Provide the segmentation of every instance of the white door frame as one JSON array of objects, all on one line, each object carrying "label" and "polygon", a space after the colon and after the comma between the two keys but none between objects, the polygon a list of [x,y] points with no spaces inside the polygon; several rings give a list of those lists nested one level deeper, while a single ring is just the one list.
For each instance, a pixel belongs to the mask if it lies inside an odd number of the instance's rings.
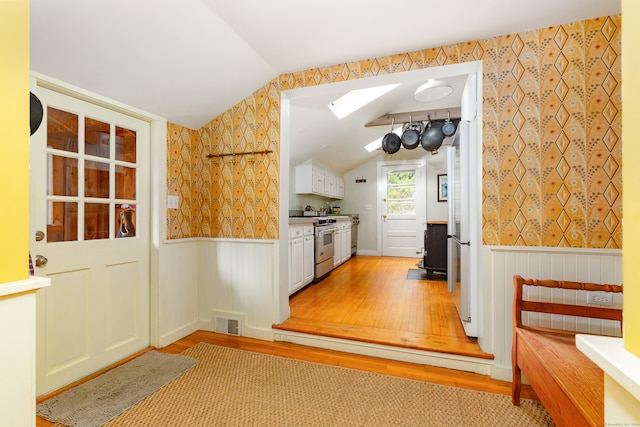
[{"label": "white door frame", "polygon": [[[166,158],[167,120],[155,115],[69,84],[31,70],[30,86],[32,91],[38,86],[62,93],[73,97],[147,121],[150,125],[150,159],[149,172],[150,192],[149,259],[149,287],[150,291],[149,300],[149,331],[150,345],[160,347],[159,314],[159,253],[160,243],[166,240],[166,184]],[[34,229],[31,224],[29,229]],[[33,200],[29,200],[32,205]]]},{"label": "white door frame", "polygon": [[[422,173],[418,175],[420,182],[416,181],[416,190],[422,192],[422,199],[423,205],[421,208],[421,213],[417,215],[416,221],[426,223],[426,184],[427,178],[426,163],[426,159],[422,158],[408,160],[393,160],[378,162],[377,169],[377,211],[378,215],[377,228],[377,251],[379,255],[383,255],[383,235],[382,196],[386,178],[383,174],[384,167],[393,166],[416,166],[422,169]],[[417,253],[416,258],[421,257]],[[419,235],[415,237],[419,240]]]}]

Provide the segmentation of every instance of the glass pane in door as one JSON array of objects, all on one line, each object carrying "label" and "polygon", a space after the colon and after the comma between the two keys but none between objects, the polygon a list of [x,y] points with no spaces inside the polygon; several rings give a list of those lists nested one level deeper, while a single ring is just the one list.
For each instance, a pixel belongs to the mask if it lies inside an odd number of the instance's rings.
[{"label": "glass pane in door", "polygon": [[86,117],[85,120],[85,155],[101,157],[106,158],[110,158],[110,124],[97,120]]},{"label": "glass pane in door", "polygon": [[64,157],[55,155],[48,155],[47,168],[48,185],[47,188],[47,195],[52,196],[78,196],[78,160],[73,158]]},{"label": "glass pane in door", "polygon": [[122,166],[116,166],[116,175],[115,180],[116,193],[115,197],[118,199],[131,200],[135,200],[136,194],[136,169]]},{"label": "glass pane in door", "polygon": [[103,203],[85,203],[84,216],[84,240],[109,239],[109,204]]},{"label": "glass pane in door", "polygon": [[78,115],[50,107],[47,107],[47,147],[53,149],[67,151],[74,153],[78,153]]},{"label": "glass pane in door", "polygon": [[117,221],[116,228],[116,238],[131,237],[135,237],[136,233],[136,224],[135,205],[121,204],[123,205],[116,205],[116,215]]},{"label": "glass pane in door", "polygon": [[57,202],[49,201],[47,204],[47,242],[51,242],[74,241],[78,240],[78,204],[74,202]]},{"label": "glass pane in door", "polygon": [[415,199],[416,177],[415,170],[407,170],[403,171],[394,171],[387,174],[387,201],[388,215],[415,215],[416,210],[415,207],[416,200]]},{"label": "glass pane in door", "polygon": [[136,132],[134,131],[119,127],[116,127],[116,160],[132,163],[136,163]]},{"label": "glass pane in door", "polygon": [[109,198],[110,194],[109,181],[109,164],[107,163],[87,160],[85,163],[85,197],[104,198]]}]

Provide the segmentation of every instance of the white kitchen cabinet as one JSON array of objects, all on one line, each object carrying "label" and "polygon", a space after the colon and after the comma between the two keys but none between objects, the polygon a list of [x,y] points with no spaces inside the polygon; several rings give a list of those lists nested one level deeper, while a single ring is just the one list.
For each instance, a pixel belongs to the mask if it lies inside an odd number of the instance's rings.
[{"label": "white kitchen cabinet", "polygon": [[351,223],[350,219],[339,219],[336,223],[336,229],[334,248],[334,266],[337,266],[343,263],[351,257]]},{"label": "white kitchen cabinet", "polygon": [[[338,176],[332,172],[315,165],[311,162],[306,162],[295,167],[295,190],[296,194],[313,194],[336,199],[340,199],[344,197],[344,182],[343,178]],[[342,181],[342,190],[340,190],[340,181]]]},{"label": "white kitchen cabinet", "polygon": [[303,241],[303,285],[309,284],[313,281],[314,277],[314,270],[315,264],[314,259],[315,243],[315,239],[312,231],[311,235],[305,235]]},{"label": "white kitchen cabinet", "polygon": [[303,237],[289,239],[289,252],[290,266],[289,289],[290,294],[302,287],[303,283]]},{"label": "white kitchen cabinet", "polygon": [[315,249],[314,230],[314,225],[310,223],[289,226],[289,284],[288,289],[290,295],[313,281],[315,264],[314,253]]},{"label": "white kitchen cabinet", "polygon": [[336,197],[339,199],[343,199],[344,197],[344,179],[341,177],[337,177],[337,192]]}]

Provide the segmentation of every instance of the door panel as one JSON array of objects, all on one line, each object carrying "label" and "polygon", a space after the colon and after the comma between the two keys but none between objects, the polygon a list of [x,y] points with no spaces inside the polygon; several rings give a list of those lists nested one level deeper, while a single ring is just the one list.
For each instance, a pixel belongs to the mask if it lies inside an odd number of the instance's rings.
[{"label": "door panel", "polygon": [[417,257],[422,256],[423,235],[426,218],[426,194],[424,180],[424,166],[420,163],[409,163],[398,165],[382,165],[381,172],[382,224],[381,228],[382,256]]},{"label": "door panel", "polygon": [[39,86],[36,92],[44,107],[43,123],[31,139],[31,235],[35,236],[37,230],[46,232],[44,240],[31,242],[31,254],[43,256],[49,261],[36,267],[35,275],[51,277],[51,286],[37,292],[37,339],[36,388],[39,395],[56,389],[118,361],[148,346],[149,338],[149,123]]}]

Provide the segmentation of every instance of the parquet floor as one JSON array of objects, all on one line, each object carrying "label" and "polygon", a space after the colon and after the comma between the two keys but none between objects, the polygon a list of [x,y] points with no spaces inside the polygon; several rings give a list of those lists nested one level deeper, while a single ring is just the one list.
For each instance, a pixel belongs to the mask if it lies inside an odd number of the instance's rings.
[{"label": "parquet floor", "polygon": [[476,339],[466,336],[457,312],[452,295],[448,292],[446,281],[407,279],[409,269],[416,269],[417,259],[407,258],[355,256],[340,266],[324,279],[314,284],[309,285],[290,297],[290,319],[273,327],[278,329],[380,344],[490,359],[494,356],[483,352]]}]

